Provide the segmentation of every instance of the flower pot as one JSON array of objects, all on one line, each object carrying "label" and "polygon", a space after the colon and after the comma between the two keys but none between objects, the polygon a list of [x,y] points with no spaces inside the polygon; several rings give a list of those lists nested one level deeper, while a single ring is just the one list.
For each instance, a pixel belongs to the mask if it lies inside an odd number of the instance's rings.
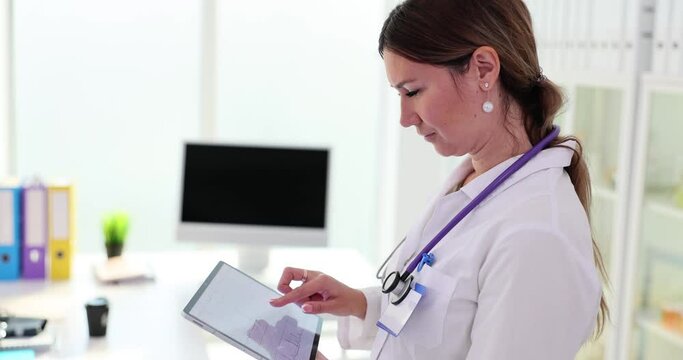
[{"label": "flower pot", "polygon": [[105,244],[106,249],[107,253],[107,257],[110,258],[118,256],[121,256],[123,248],[123,244]]}]

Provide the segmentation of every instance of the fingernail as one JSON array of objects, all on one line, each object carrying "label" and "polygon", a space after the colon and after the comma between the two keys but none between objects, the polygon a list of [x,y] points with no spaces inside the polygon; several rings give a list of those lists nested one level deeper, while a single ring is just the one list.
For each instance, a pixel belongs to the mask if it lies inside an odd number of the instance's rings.
[{"label": "fingernail", "polygon": [[277,298],[273,298],[275,299],[270,299],[269,302],[270,304],[274,304],[272,303],[276,302]]},{"label": "fingernail", "polygon": [[303,312],[308,313],[312,311],[312,305],[308,304],[304,304],[302,307]]}]

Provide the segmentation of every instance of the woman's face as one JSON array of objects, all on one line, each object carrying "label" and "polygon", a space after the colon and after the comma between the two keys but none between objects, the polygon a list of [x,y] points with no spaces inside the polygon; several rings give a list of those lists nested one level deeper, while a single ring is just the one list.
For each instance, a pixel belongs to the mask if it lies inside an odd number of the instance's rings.
[{"label": "woman's face", "polygon": [[[482,108],[483,102],[487,100],[487,94],[482,90],[483,84],[478,80],[476,72],[471,67],[463,74],[455,74],[447,68],[414,62],[387,49],[384,53],[384,59],[387,76],[391,86],[397,89],[401,98],[401,107],[400,124],[404,127],[415,126],[418,134],[433,145],[438,153],[444,156],[460,156],[477,151],[488,122]],[[456,88],[455,78],[458,82]]]}]

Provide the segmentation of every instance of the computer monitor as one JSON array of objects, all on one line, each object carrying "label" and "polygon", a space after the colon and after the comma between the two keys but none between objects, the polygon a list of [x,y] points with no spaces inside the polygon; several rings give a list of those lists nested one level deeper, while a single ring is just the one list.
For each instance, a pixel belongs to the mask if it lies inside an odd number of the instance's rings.
[{"label": "computer monitor", "polygon": [[214,241],[249,245],[324,246],[327,241],[327,226],[329,151],[325,149],[264,146],[252,146],[210,143],[186,143],[184,147],[184,157],[178,238],[183,241]]}]

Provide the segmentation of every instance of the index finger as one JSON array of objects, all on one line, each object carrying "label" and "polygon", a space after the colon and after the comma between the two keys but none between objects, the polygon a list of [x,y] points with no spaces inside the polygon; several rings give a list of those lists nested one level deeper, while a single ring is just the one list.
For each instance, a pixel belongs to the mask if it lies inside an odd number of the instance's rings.
[{"label": "index finger", "polygon": [[286,267],[283,271],[277,287],[278,291],[282,292],[282,293],[286,294],[292,291],[292,288],[288,285],[293,281],[303,281],[304,270],[297,268]]},{"label": "index finger", "polygon": [[317,278],[301,285],[279,298],[273,299],[269,302],[272,306],[279,307],[305,299],[307,299],[311,296],[318,293],[321,289],[320,288],[320,282]]}]

